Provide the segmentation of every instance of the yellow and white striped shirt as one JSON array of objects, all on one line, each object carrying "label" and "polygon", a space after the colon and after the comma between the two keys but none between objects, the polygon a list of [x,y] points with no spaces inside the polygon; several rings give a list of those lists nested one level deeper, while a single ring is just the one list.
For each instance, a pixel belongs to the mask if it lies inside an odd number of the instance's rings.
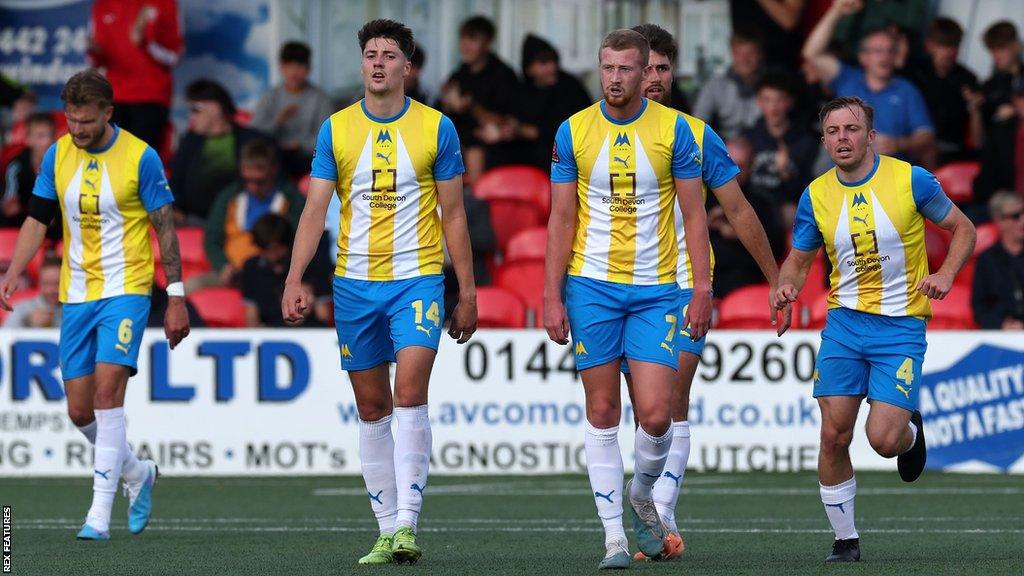
[{"label": "yellow and white striped shirt", "polygon": [[799,202],[794,225],[793,247],[803,251],[815,251],[823,244],[832,265],[828,303],[829,309],[840,307],[885,316],[930,318],[931,310],[928,298],[917,291],[918,284],[929,272],[924,240],[924,218],[941,222],[953,206],[933,175],[921,168],[888,156],[876,156],[872,172],[860,182],[840,182],[835,167],[814,180],[804,192]]},{"label": "yellow and white striped shirt", "polygon": [[688,123],[679,113],[645,98],[640,112],[632,119],[620,121],[608,117],[601,101],[577,113],[563,123],[556,134],[551,176],[553,183],[576,182],[579,207],[577,229],[568,274],[625,284],[650,285],[675,282],[679,252],[673,207],[677,204],[674,178],[692,178],[700,176],[701,154]]},{"label": "yellow and white striped shirt", "polygon": [[102,150],[81,149],[75,146],[70,135],[63,136],[46,152],[33,192],[37,196],[59,202],[63,226],[64,250],[59,291],[60,302],[79,303],[128,294],[150,295],[153,279],[154,265],[149,236],[150,226],[149,213],[173,201],[158,154],[139,139],[115,125],[113,138]]},{"label": "yellow and white striped shirt", "polygon": [[323,123],[318,138],[311,176],[334,181],[341,206],[336,276],[360,280],[387,281],[441,273],[443,262],[436,182],[449,180],[464,172],[458,140],[453,123],[439,111],[407,98],[403,110],[392,118],[379,118],[368,113],[363,100],[334,114]]}]

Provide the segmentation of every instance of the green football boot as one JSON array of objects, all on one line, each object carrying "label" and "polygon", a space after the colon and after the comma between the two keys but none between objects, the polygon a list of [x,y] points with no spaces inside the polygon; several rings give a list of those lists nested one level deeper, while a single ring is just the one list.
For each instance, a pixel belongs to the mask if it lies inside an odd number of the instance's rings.
[{"label": "green football boot", "polygon": [[394,562],[394,556],[392,552],[392,547],[393,537],[389,534],[383,534],[379,536],[370,552],[366,555],[359,559],[358,564],[363,565],[367,565],[390,564]]},{"label": "green football boot", "polygon": [[416,562],[421,558],[422,551],[416,542],[416,536],[410,527],[399,527],[394,534],[391,551],[395,562],[400,564],[405,563],[411,564]]}]

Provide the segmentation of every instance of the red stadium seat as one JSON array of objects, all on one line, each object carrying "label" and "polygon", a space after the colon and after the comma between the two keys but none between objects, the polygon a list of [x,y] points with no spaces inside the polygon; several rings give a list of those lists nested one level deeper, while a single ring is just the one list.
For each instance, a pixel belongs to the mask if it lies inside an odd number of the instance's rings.
[{"label": "red stadium seat", "polygon": [[527,324],[534,328],[542,325],[543,304],[544,260],[520,260],[512,262],[508,262],[499,267],[495,276],[495,285],[514,293],[526,306],[528,315]]},{"label": "red stadium seat", "polygon": [[820,294],[814,301],[809,301],[806,307],[807,311],[807,321],[804,327],[811,329],[820,329],[824,327],[828,309],[828,292]]},{"label": "red stadium seat", "polygon": [[550,184],[547,174],[537,168],[529,166],[506,166],[489,170],[481,176],[474,187],[474,196],[488,202],[492,223],[500,250],[504,251],[512,237],[518,232],[528,228],[544,224],[550,208]]},{"label": "red stadium seat", "polygon": [[544,262],[546,251],[547,229],[541,225],[519,232],[510,240],[504,255],[504,263],[527,261],[535,261]]},{"label": "red stadium seat", "polygon": [[[19,230],[18,228],[0,228],[0,269],[6,271],[13,257]],[[26,272],[34,285],[38,281],[38,273],[44,259],[44,250],[40,248],[30,260],[26,266],[25,272]]]},{"label": "red stadium seat", "polygon": [[13,159],[23,152],[26,148],[24,144],[10,144],[0,149],[0,175],[5,175],[7,167]]},{"label": "red stadium seat", "polygon": [[251,111],[240,109],[236,109],[236,114],[235,112],[234,119],[235,123],[243,126],[247,126],[251,123],[253,115]]},{"label": "red stadium seat", "polygon": [[297,183],[297,187],[300,192],[304,197],[308,195],[309,188],[311,179],[311,174],[306,174],[300,178]]},{"label": "red stadium seat", "polygon": [[208,327],[234,328],[245,326],[245,309],[241,292],[231,288],[204,288],[186,296]]},{"label": "red stadium seat", "polygon": [[478,327],[483,328],[525,328],[525,309],[523,304],[515,294],[500,287],[493,286],[477,288],[478,320]]},{"label": "red stadium seat", "polygon": [[999,241],[999,234],[997,225],[992,222],[981,224],[976,226],[977,238],[973,254],[976,257]]},{"label": "red stadium seat", "polygon": [[758,284],[740,288],[726,295],[722,300],[720,307],[717,328],[722,329],[768,329],[773,328],[769,312],[769,300],[770,286],[766,284]]},{"label": "red stadium seat", "polygon": [[976,328],[973,317],[973,312],[970,301],[970,290],[962,286],[955,286],[943,300],[931,300],[933,316],[928,325],[928,329],[949,330],[968,330]]},{"label": "red stadium seat", "polygon": [[971,202],[973,198],[973,183],[980,170],[980,163],[976,161],[957,161],[945,165],[937,169],[934,174],[951,200],[958,204],[963,204]]},{"label": "red stadium seat", "polygon": [[941,229],[929,222],[924,228],[926,253],[930,271],[935,272],[942,264],[948,252],[949,244],[949,236]]},{"label": "red stadium seat", "polygon": [[[202,228],[196,227],[183,227],[176,230],[178,237],[182,266],[182,280],[210,271],[211,267],[206,257],[204,245],[204,232]],[[151,245],[155,262],[156,284],[162,287],[166,285],[166,279],[163,269],[159,246],[155,234],[151,233]]]}]

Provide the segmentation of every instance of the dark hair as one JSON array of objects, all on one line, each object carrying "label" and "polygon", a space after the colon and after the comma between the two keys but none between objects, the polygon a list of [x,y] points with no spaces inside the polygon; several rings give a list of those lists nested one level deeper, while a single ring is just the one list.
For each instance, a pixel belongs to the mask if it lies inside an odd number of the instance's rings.
[{"label": "dark hair", "polygon": [[734,30],[730,38],[730,47],[736,44],[753,44],[763,51],[764,43],[764,37],[762,32],[754,28],[745,27],[740,29]]},{"label": "dark hair", "polygon": [[311,63],[311,51],[308,45],[304,43],[295,41],[291,41],[284,44],[281,48],[279,54],[279,61],[282,63],[297,63],[309,67]]},{"label": "dark hair", "polygon": [[274,244],[291,245],[294,239],[294,232],[290,223],[285,217],[274,213],[267,213],[256,220],[251,230],[252,238],[257,247],[264,250]]},{"label": "dark hair", "polygon": [[835,98],[826,103],[822,108],[819,114],[819,121],[822,126],[829,115],[836,110],[858,106],[863,110],[867,130],[873,130],[873,122],[874,110],[872,106],[860,98],[855,96],[844,96]]},{"label": "dark hair", "polygon": [[424,51],[420,45],[414,43],[413,52],[410,58],[410,62],[413,67],[421,68],[425,65],[426,55]]},{"label": "dark hair", "polygon": [[277,163],[277,156],[274,146],[266,140],[261,138],[257,138],[246,143],[241,149],[239,153],[239,163],[255,164],[267,167],[276,167]]},{"label": "dark hair", "polygon": [[756,92],[760,92],[763,89],[773,89],[781,91],[785,93],[791,98],[795,98],[796,92],[793,79],[789,74],[778,72],[768,72],[758,82],[756,86]]},{"label": "dark hair", "polygon": [[963,30],[959,24],[954,20],[946,17],[937,17],[929,26],[927,32],[927,39],[936,44],[949,47],[958,47],[962,41],[963,35]]},{"label": "dark hair", "polygon": [[388,19],[377,19],[366,23],[358,32],[358,38],[360,50],[364,50],[368,41],[374,38],[383,38],[393,40],[407,59],[411,59],[415,50],[413,31],[400,22]]},{"label": "dark hair", "polygon": [[56,130],[56,123],[52,115],[47,112],[34,112],[27,117],[25,121],[26,127],[35,124],[46,124],[52,130]]},{"label": "dark hair", "polygon": [[220,84],[212,80],[206,79],[198,79],[189,84],[186,89],[186,99],[190,101],[213,101],[219,104],[225,117],[232,122],[236,112],[236,108],[232,98],[226,89]]},{"label": "dark hair", "polygon": [[983,36],[983,41],[986,47],[990,50],[1004,47],[1018,40],[1018,33],[1014,24],[1006,19],[992,24],[985,32]]},{"label": "dark hair", "polygon": [[637,49],[640,53],[643,64],[646,65],[649,60],[650,45],[645,37],[639,33],[630,29],[620,29],[609,33],[603,40],[599,49],[599,59],[600,57],[600,52],[607,48],[616,51],[623,51],[632,48]]},{"label": "dark hair", "polygon": [[87,69],[73,75],[66,83],[61,93],[61,99],[67,105],[79,106],[93,104],[97,105],[101,110],[111,107],[113,100],[113,88],[109,81],[94,69]]},{"label": "dark hair", "polygon": [[461,25],[459,29],[459,37],[469,36],[472,37],[483,37],[488,41],[492,41],[496,33],[496,28],[491,20],[481,15],[477,15],[465,20]]},{"label": "dark hair", "polygon": [[669,61],[674,64],[678,53],[678,47],[676,41],[670,33],[661,27],[655,24],[641,24],[643,25],[634,26],[632,30],[642,35],[648,41],[650,50],[668,58]]}]

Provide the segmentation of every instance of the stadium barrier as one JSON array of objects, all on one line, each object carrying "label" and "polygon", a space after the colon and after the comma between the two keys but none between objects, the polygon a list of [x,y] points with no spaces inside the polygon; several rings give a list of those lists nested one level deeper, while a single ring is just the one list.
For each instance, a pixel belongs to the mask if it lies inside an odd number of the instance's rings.
[{"label": "stadium barrier", "polygon": [[[249,475],[358,474],[357,412],[348,379],[340,370],[336,334],[328,330],[196,330],[171,353],[160,329],[145,333],[138,374],[130,381],[126,400],[129,439],[138,453],[154,458],[167,475]],[[582,472],[585,409],[571,349],[550,343],[542,330],[490,330],[479,332],[465,347],[444,341],[433,373],[430,398],[434,443],[433,474],[536,474]],[[730,471],[796,471],[816,468],[819,412],[811,395],[819,333],[799,330],[780,339],[767,332],[713,331],[693,387],[690,418],[693,442],[689,464],[692,469]],[[1024,472],[1024,341],[1010,333],[976,332],[931,332],[921,391],[931,467],[976,472]],[[59,370],[57,330],[0,330],[0,476],[88,475],[92,452],[66,415]],[[867,411],[863,409],[851,453],[857,469],[892,469],[896,463],[873,454],[862,432]],[[632,417],[624,392],[620,442],[627,457],[633,441]]]}]

